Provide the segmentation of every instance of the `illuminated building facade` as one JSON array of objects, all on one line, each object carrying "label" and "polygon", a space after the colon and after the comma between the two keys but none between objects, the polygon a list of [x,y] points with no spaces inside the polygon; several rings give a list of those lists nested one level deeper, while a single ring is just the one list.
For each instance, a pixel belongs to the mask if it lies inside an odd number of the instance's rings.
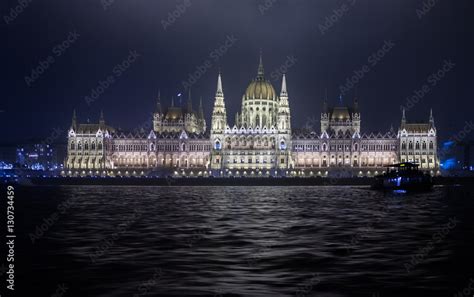
[{"label": "illuminated building facade", "polygon": [[75,175],[99,174],[128,175],[151,174],[155,172],[169,172],[186,175],[243,176],[295,175],[306,176],[326,176],[333,172],[343,170],[348,176],[381,174],[384,166],[399,162],[410,161],[419,163],[421,168],[435,173],[439,164],[437,156],[437,135],[432,112],[427,123],[407,123],[404,110],[399,130],[382,133],[361,133],[361,117],[358,100],[354,99],[352,106],[344,106],[341,101],[338,106],[328,107],[326,97],[321,115],[321,131],[296,132],[291,129],[290,99],[285,75],[283,75],[279,97],[270,82],[266,78],[261,57],[257,75],[250,83],[242,97],[241,111],[236,114],[233,127],[228,123],[222,76],[218,75],[216,91],[209,132],[206,132],[206,123],[201,101],[197,112],[193,111],[191,96],[189,95],[186,108],[174,105],[174,99],[166,112],[162,112],[161,99],[158,95],[157,106],[153,118],[153,130],[146,132],[125,133],[106,125],[102,113],[98,124],[77,124],[75,112],[68,136],[68,153],[65,162],[66,174]]}]

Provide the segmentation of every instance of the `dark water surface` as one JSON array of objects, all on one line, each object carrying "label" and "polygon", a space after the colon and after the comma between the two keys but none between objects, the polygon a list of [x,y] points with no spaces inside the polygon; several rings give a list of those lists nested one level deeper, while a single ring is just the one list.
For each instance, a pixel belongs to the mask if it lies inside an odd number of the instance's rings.
[{"label": "dark water surface", "polygon": [[[161,187],[64,186],[59,188],[43,187],[16,189],[17,266],[16,275],[17,296],[49,296],[64,290],[63,296],[328,296],[451,296],[469,285],[469,279],[474,277],[474,203],[472,191],[462,188],[436,188],[432,193],[412,195],[387,195],[358,187]],[[33,290],[34,295],[26,294],[26,290]]]}]

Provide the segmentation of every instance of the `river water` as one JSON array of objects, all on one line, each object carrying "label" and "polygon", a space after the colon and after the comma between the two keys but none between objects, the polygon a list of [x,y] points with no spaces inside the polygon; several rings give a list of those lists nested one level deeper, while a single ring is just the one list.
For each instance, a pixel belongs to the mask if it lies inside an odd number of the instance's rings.
[{"label": "river water", "polygon": [[[17,238],[16,253],[16,296],[165,296],[439,296],[451,296],[469,287],[470,278],[474,277],[474,199],[472,190],[459,187],[439,187],[426,194],[383,194],[364,187],[159,187],[65,186],[61,187],[36,187],[16,189],[15,197]],[[34,294],[23,295],[27,290],[33,290]]]}]

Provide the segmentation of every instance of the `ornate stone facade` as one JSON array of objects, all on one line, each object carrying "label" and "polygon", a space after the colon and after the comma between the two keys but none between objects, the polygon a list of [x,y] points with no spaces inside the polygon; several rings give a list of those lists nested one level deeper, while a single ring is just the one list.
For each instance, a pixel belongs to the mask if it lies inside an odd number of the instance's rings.
[{"label": "ornate stone facade", "polygon": [[106,174],[110,175],[171,174],[229,176],[266,176],[275,175],[326,176],[335,171],[350,176],[369,176],[382,172],[384,166],[399,162],[410,161],[419,163],[421,168],[436,173],[439,166],[437,155],[437,135],[432,112],[427,123],[407,123],[404,110],[399,130],[380,133],[361,133],[361,117],[358,100],[354,100],[352,106],[344,106],[341,101],[337,106],[329,107],[325,98],[320,120],[321,131],[294,131],[291,127],[290,99],[285,75],[283,75],[279,97],[272,85],[266,78],[261,57],[257,75],[250,83],[242,97],[241,111],[235,115],[235,121],[233,127],[228,123],[222,77],[218,74],[217,87],[211,119],[210,133],[206,133],[206,123],[201,101],[197,112],[193,111],[191,96],[189,95],[186,108],[174,105],[174,99],[166,112],[162,112],[161,99],[158,95],[157,106],[153,118],[153,129],[147,132],[125,133],[106,125],[102,113],[98,124],[77,124],[75,112],[68,135],[68,153],[65,162],[65,174],[76,175]]}]

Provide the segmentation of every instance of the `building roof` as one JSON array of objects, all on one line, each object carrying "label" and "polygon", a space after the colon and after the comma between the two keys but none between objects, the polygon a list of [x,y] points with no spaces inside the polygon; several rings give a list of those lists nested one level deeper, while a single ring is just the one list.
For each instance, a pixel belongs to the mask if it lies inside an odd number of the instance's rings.
[{"label": "building roof", "polygon": [[95,134],[100,128],[103,132],[104,131],[106,130],[110,132],[114,132],[115,130],[114,128],[106,125],[96,124],[79,124],[75,132],[81,134]]},{"label": "building roof", "polygon": [[405,129],[409,132],[416,133],[427,133],[432,127],[430,123],[406,123],[401,125],[401,130]]}]

